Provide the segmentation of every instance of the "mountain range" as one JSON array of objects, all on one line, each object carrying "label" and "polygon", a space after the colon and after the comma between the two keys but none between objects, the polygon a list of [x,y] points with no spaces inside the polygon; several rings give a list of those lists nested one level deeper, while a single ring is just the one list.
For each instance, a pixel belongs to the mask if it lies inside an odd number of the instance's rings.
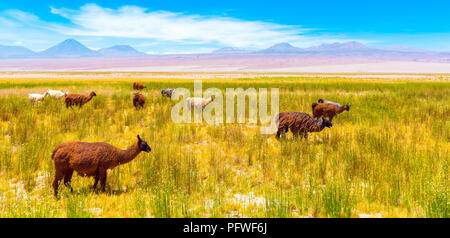
[{"label": "mountain range", "polygon": [[[97,50],[89,48],[74,39],[69,39],[40,52],[34,52],[22,46],[0,46],[0,71],[67,70],[100,70],[104,71],[117,70],[134,71],[134,70],[171,72],[172,71],[246,71],[297,72],[301,71],[314,72],[330,71],[335,72],[426,72],[446,73],[450,72],[450,52],[442,52],[419,49],[406,46],[371,47],[356,41],[329,43],[306,48],[299,48],[285,42],[277,44],[262,50],[250,50],[232,47],[227,47],[215,50],[209,53],[152,55],[141,52],[128,45],[117,45]],[[344,65],[349,67],[341,69]]]},{"label": "mountain range", "polygon": [[36,53],[24,47],[20,46],[4,46],[0,45],[0,58],[22,58],[31,56],[35,54]]},{"label": "mountain range", "polygon": [[146,54],[138,51],[132,47],[127,45],[116,45],[111,47],[98,50],[94,50],[90,49],[79,42],[73,39],[68,39],[43,51],[39,52],[35,52],[24,47],[20,46],[0,46],[0,58],[74,58],[97,57],[130,57],[145,56]]},{"label": "mountain range", "polygon": [[[382,55],[407,56],[418,58],[422,56],[448,56],[450,52],[441,52],[431,51],[405,46],[381,47],[370,47],[359,42],[353,41],[348,42],[324,44],[307,48],[301,48],[295,47],[288,43],[282,43],[276,44],[266,49],[254,51],[239,48],[227,47],[215,50],[210,53],[212,55],[224,55],[229,57],[235,55],[259,55],[263,54],[290,55],[322,55],[359,56]],[[96,50],[90,49],[74,39],[68,39],[41,52],[34,52],[22,46],[0,46],[0,58],[74,58],[97,57],[108,57],[112,58],[129,57],[142,57],[148,54],[138,51],[129,45],[117,45],[102,49]]]}]

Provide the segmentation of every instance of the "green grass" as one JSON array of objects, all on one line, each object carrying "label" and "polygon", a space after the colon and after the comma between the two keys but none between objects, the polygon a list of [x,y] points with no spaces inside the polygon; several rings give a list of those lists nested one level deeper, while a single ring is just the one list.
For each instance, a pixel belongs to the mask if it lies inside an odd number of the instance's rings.
[{"label": "green grass", "polygon": [[[203,81],[203,89],[216,86],[225,94],[225,88],[280,88],[280,111],[297,111],[311,114],[311,104],[319,98],[350,103],[352,108],[334,118],[332,128],[310,134],[307,140],[295,139],[289,134],[279,141],[274,136],[260,135],[258,126],[245,124],[227,124],[216,126],[201,124],[176,124],[171,121],[171,108],[176,102],[161,97],[160,89],[183,87],[193,90],[193,80],[176,79],[167,80],[139,78],[148,87],[144,92],[147,101],[144,109],[137,111],[132,106],[132,79],[114,77],[106,79],[77,80],[73,79],[28,79],[0,80],[0,217],[307,217],[359,217],[360,213],[390,217],[449,217],[448,176],[450,129],[450,83],[446,81],[372,80],[328,78],[250,78],[223,80],[212,79]],[[61,185],[59,201],[54,199],[51,184],[54,174],[54,167],[50,156],[55,146],[66,141],[106,142],[123,149],[135,142],[137,133],[153,147],[151,153],[142,153],[132,162],[109,171],[106,193],[90,191],[94,179],[74,175],[72,181],[73,193]],[[47,88],[69,90],[74,93],[87,93],[93,90],[99,95],[82,108],[66,109],[63,102],[58,100],[48,100],[32,108],[25,94],[32,91],[41,92]]]}]

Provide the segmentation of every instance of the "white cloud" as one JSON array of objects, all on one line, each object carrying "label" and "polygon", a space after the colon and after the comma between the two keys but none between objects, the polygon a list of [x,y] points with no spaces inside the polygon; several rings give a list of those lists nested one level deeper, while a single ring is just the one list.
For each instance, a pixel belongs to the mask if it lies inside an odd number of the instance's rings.
[{"label": "white cloud", "polygon": [[296,26],[284,25],[259,21],[247,21],[234,18],[213,16],[188,15],[184,14],[165,11],[149,11],[143,8],[132,6],[126,6],[116,9],[103,8],[94,4],[87,4],[80,8],[80,10],[60,9],[52,8],[50,12],[57,14],[70,20],[75,26],[58,26],[53,29],[68,35],[142,38],[166,41],[173,41],[194,44],[202,44],[215,43],[223,45],[239,47],[264,47],[281,42],[296,42],[304,39],[306,37],[300,35],[306,30]]},{"label": "white cloud", "polygon": [[47,48],[67,38],[81,39],[96,48],[102,48],[115,44],[129,44],[139,47],[141,51],[159,54],[186,53],[205,53],[221,47],[229,46],[247,49],[262,49],[277,43],[288,42],[298,47],[306,47],[323,43],[340,42],[348,40],[344,35],[335,34],[331,35],[318,34],[316,29],[308,29],[293,25],[285,25],[261,21],[249,21],[230,17],[216,16],[206,16],[165,11],[152,11],[136,6],[124,6],[117,9],[104,8],[94,4],[87,4],[76,10],[64,8],[50,8],[51,12],[67,19],[65,23],[45,21],[33,14],[17,10],[7,10],[0,13],[0,43],[7,44],[19,40],[25,46],[37,49]]}]

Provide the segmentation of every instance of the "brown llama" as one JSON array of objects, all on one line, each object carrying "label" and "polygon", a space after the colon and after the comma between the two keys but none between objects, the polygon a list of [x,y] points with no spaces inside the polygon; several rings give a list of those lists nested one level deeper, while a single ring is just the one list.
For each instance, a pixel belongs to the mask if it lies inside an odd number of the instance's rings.
[{"label": "brown llama", "polygon": [[133,89],[136,90],[141,90],[145,88],[146,88],[146,86],[139,82],[134,82],[133,85]]},{"label": "brown llama", "polygon": [[135,93],[133,97],[133,104],[136,109],[143,108],[145,103],[145,97],[140,93]]},{"label": "brown llama", "polygon": [[317,120],[308,114],[304,113],[296,112],[280,112],[277,119],[278,130],[276,136],[278,138],[280,138],[281,134],[286,133],[290,129],[295,138],[299,135],[303,136],[306,140],[308,132],[318,132],[322,131],[326,127],[332,127],[332,123],[324,118],[321,120]]},{"label": "brown llama", "polygon": [[334,116],[343,112],[344,110],[349,111],[350,105],[347,104],[339,107],[335,105],[327,103],[313,103],[312,106],[312,110],[314,118],[327,117],[328,117],[330,122],[331,122]]},{"label": "brown llama", "polygon": [[68,94],[65,96],[65,100],[66,108],[71,107],[71,109],[73,105],[77,106],[77,105],[81,108],[82,106],[88,102],[95,96],[96,96],[96,93],[92,91],[89,95],[73,94]]},{"label": "brown llama", "polygon": [[127,149],[123,150],[106,143],[98,142],[94,143],[78,142],[65,142],[59,145],[54,149],[51,157],[54,161],[55,169],[55,176],[52,185],[54,189],[55,198],[57,195],[58,187],[61,180],[64,179],[64,184],[72,190],[71,184],[71,180],[74,170],[81,176],[95,177],[93,188],[95,190],[99,179],[103,193],[105,189],[107,174],[107,170],[112,169],[117,166],[132,161],[141,151],[150,152],[151,150],[150,146],[137,135],[138,141],[136,142]]}]

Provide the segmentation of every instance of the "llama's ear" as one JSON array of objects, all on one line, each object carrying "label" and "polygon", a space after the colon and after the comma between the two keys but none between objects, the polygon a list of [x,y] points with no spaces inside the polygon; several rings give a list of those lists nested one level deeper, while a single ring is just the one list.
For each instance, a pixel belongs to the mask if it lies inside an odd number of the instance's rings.
[{"label": "llama's ear", "polygon": [[140,143],[141,140],[142,141],[139,135],[137,135],[137,137]]}]

